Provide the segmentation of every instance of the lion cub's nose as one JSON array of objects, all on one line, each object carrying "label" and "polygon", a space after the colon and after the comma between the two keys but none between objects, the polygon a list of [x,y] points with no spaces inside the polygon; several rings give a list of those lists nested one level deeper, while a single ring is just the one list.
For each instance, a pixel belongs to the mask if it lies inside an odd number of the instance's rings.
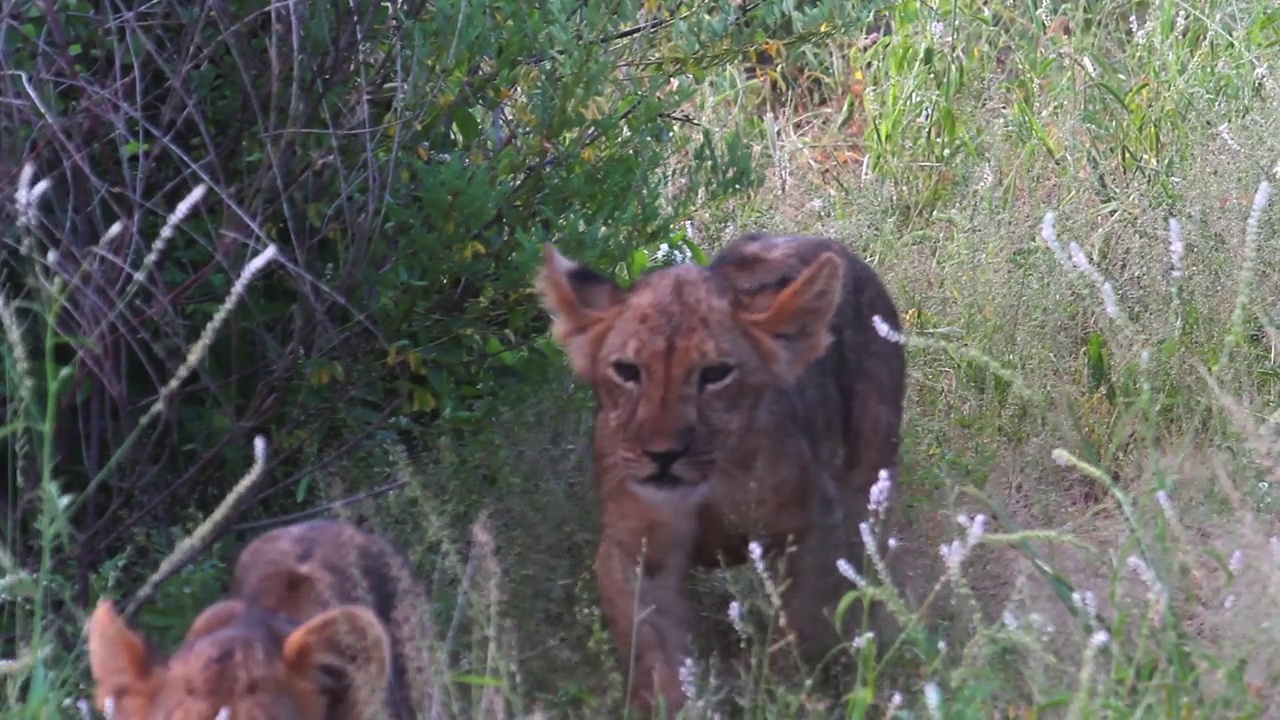
[{"label": "lion cub's nose", "polygon": [[678,447],[659,450],[651,450],[647,449],[643,452],[659,467],[660,472],[666,472],[682,457],[689,451],[689,444],[684,444]]}]

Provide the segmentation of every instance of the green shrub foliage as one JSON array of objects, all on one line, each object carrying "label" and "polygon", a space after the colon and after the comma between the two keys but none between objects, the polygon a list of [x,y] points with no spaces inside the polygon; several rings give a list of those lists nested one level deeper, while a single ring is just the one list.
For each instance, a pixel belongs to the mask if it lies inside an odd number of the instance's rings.
[{"label": "green shrub foliage", "polygon": [[[251,437],[264,431],[272,441],[268,478],[248,505],[257,513],[281,513],[315,498],[310,475],[376,433],[397,433],[412,446],[466,428],[506,394],[535,383],[559,356],[545,341],[545,318],[531,290],[543,242],[554,241],[570,256],[629,275],[640,252],[677,239],[675,229],[692,211],[756,184],[749,148],[736,130],[702,127],[682,116],[680,109],[707,74],[729,69],[785,20],[790,43],[810,43],[854,31],[871,9],[826,0],[797,9],[787,2],[668,4],[587,0],[297,3],[72,0],[13,5],[0,21],[0,193],[3,200],[2,290],[15,308],[35,370],[33,397],[55,402],[18,403],[19,363],[6,341],[4,389],[8,451],[2,532],[15,564],[28,566],[65,551],[70,592],[86,604],[95,571],[142,530],[169,533],[206,514],[250,464]],[[134,433],[250,259],[272,242],[283,258],[256,279],[186,381],[166,399],[156,421]],[[72,511],[62,550],[52,551],[35,527],[33,509],[48,500]],[[25,226],[15,194],[27,165],[47,184]],[[201,183],[208,188],[181,223],[165,229],[174,209]],[[66,498],[45,498],[41,478],[55,478]]]}]

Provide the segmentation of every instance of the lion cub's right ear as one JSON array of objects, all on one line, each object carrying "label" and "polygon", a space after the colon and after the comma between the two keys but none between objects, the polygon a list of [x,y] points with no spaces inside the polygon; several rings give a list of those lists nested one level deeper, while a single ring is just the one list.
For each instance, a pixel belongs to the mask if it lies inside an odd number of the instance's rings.
[{"label": "lion cub's right ear", "polygon": [[391,640],[381,621],[368,608],[357,605],[344,605],[326,611],[312,618],[292,632],[285,641],[282,653],[285,664],[291,674],[311,684],[328,696],[342,696],[346,707],[350,708],[360,717],[376,717],[382,710],[391,667]]},{"label": "lion cub's right ear", "polygon": [[144,693],[153,683],[155,669],[143,638],[129,627],[116,611],[111,600],[100,600],[88,623],[88,646],[91,674],[95,686],[95,702],[99,711],[105,712],[107,698],[113,698],[118,705],[126,700],[124,696],[135,697]]},{"label": "lion cub's right ear", "polygon": [[575,262],[559,253],[551,243],[544,243],[544,265],[538,280],[538,288],[546,308],[554,317],[552,329],[553,336],[565,349],[574,371],[583,376],[590,376],[595,352],[594,331],[604,327],[611,310],[621,304],[625,294],[612,280],[598,272]]}]

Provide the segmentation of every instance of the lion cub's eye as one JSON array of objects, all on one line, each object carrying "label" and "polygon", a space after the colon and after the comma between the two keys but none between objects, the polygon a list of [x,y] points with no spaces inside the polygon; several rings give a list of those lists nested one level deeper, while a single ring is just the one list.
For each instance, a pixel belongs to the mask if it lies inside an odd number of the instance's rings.
[{"label": "lion cub's eye", "polygon": [[621,361],[614,361],[611,367],[613,372],[619,380],[626,384],[639,384],[641,377],[640,369],[634,364]]},{"label": "lion cub's eye", "polygon": [[734,373],[734,366],[727,364],[718,364],[708,366],[702,369],[699,376],[699,385],[704,388],[721,383],[728,379]]}]

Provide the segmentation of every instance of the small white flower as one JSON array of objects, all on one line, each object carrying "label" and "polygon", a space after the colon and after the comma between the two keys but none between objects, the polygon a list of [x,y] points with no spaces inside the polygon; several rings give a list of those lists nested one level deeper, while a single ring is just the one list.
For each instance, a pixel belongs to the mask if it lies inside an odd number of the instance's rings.
[{"label": "small white flower", "polygon": [[925,683],[923,687],[925,703],[930,716],[936,719],[941,717],[941,694],[938,686],[933,680]]},{"label": "small white flower", "polygon": [[1155,574],[1146,562],[1140,557],[1136,555],[1131,555],[1126,560],[1127,565],[1138,575],[1141,580],[1149,586],[1152,586],[1158,583]]},{"label": "small white flower", "polygon": [[870,489],[868,508],[873,517],[884,514],[887,509],[889,496],[892,485],[889,470],[881,469],[878,473],[878,479]]},{"label": "small white flower", "polygon": [[948,544],[943,544],[939,546],[940,555],[947,569],[948,576],[953,580],[959,577],[962,565],[965,558],[965,553],[964,548],[959,540],[954,540]]},{"label": "small white flower", "polygon": [[1175,517],[1173,504],[1168,493],[1162,489],[1156,492],[1156,498],[1166,518],[1169,522],[1173,522]]},{"label": "small white flower", "polygon": [[1055,225],[1055,213],[1051,211],[1046,213],[1042,222],[1041,229],[1041,236],[1059,262],[1069,269],[1071,268],[1071,262],[1067,253],[1058,241],[1056,236]]},{"label": "small white flower", "polygon": [[1108,281],[1104,281],[1100,288],[1104,306],[1104,310],[1109,317],[1114,318],[1119,318],[1119,311],[1118,302],[1112,284]]},{"label": "small white flower", "polygon": [[836,563],[838,572],[860,589],[865,589],[867,585],[866,580],[857,571],[847,559],[839,558]]},{"label": "small white flower", "polygon": [[1075,241],[1069,243],[1069,251],[1072,262],[1080,271],[1086,272],[1092,269],[1091,265],[1081,246]]},{"label": "small white flower", "polygon": [[886,713],[886,717],[890,716],[902,706],[904,699],[900,692],[895,691],[891,694]]},{"label": "small white flower", "polygon": [[859,532],[865,548],[876,548],[875,539],[868,522],[863,521],[858,524]]},{"label": "small white flower", "polygon": [[696,666],[692,657],[686,657],[683,662],[678,672],[682,690],[687,699],[693,699],[696,695]]},{"label": "small white flower", "polygon": [[763,553],[763,549],[761,545],[758,541],[753,540],[749,542],[748,549],[750,557],[757,572],[763,576],[766,572],[764,564]]},{"label": "small white flower", "polygon": [[1236,549],[1231,554],[1228,561],[1228,570],[1234,575],[1240,574],[1243,564],[1243,555],[1241,549]]},{"label": "small white flower", "polygon": [[897,330],[891,327],[879,314],[874,314],[871,320],[875,331],[884,339],[897,344],[905,344],[905,337]]},{"label": "small white flower", "polygon": [[736,600],[729,602],[728,611],[728,615],[737,633],[741,636],[743,633],[742,612],[740,603]]},{"label": "small white flower", "polygon": [[1180,222],[1175,218],[1170,218],[1169,223],[1169,251],[1172,268],[1170,273],[1172,278],[1177,279],[1181,278],[1183,274],[1183,264],[1182,262],[1185,251]]},{"label": "small white flower", "polygon": [[1091,635],[1089,641],[1090,646],[1095,649],[1099,649],[1107,645],[1110,640],[1109,634],[1104,630],[1098,630]]},{"label": "small white flower", "polygon": [[1072,592],[1072,603],[1078,609],[1083,611],[1090,620],[1096,620],[1097,616],[1097,601],[1092,591],[1086,591],[1082,594],[1078,592]]},{"label": "small white flower", "polygon": [[984,534],[986,518],[985,514],[979,514],[974,516],[972,524],[968,527],[968,531],[966,537],[966,544],[968,549],[971,549],[980,542]]},{"label": "small white flower", "polygon": [[868,632],[858,636],[851,642],[854,649],[860,650],[864,648],[873,640],[875,635],[874,632]]},{"label": "small white flower", "polygon": [[1167,601],[1167,593],[1155,573],[1145,561],[1136,555],[1132,555],[1127,558],[1127,564],[1130,568],[1148,587],[1148,600],[1151,606],[1151,620],[1158,626],[1163,622],[1161,612],[1164,608]]}]

